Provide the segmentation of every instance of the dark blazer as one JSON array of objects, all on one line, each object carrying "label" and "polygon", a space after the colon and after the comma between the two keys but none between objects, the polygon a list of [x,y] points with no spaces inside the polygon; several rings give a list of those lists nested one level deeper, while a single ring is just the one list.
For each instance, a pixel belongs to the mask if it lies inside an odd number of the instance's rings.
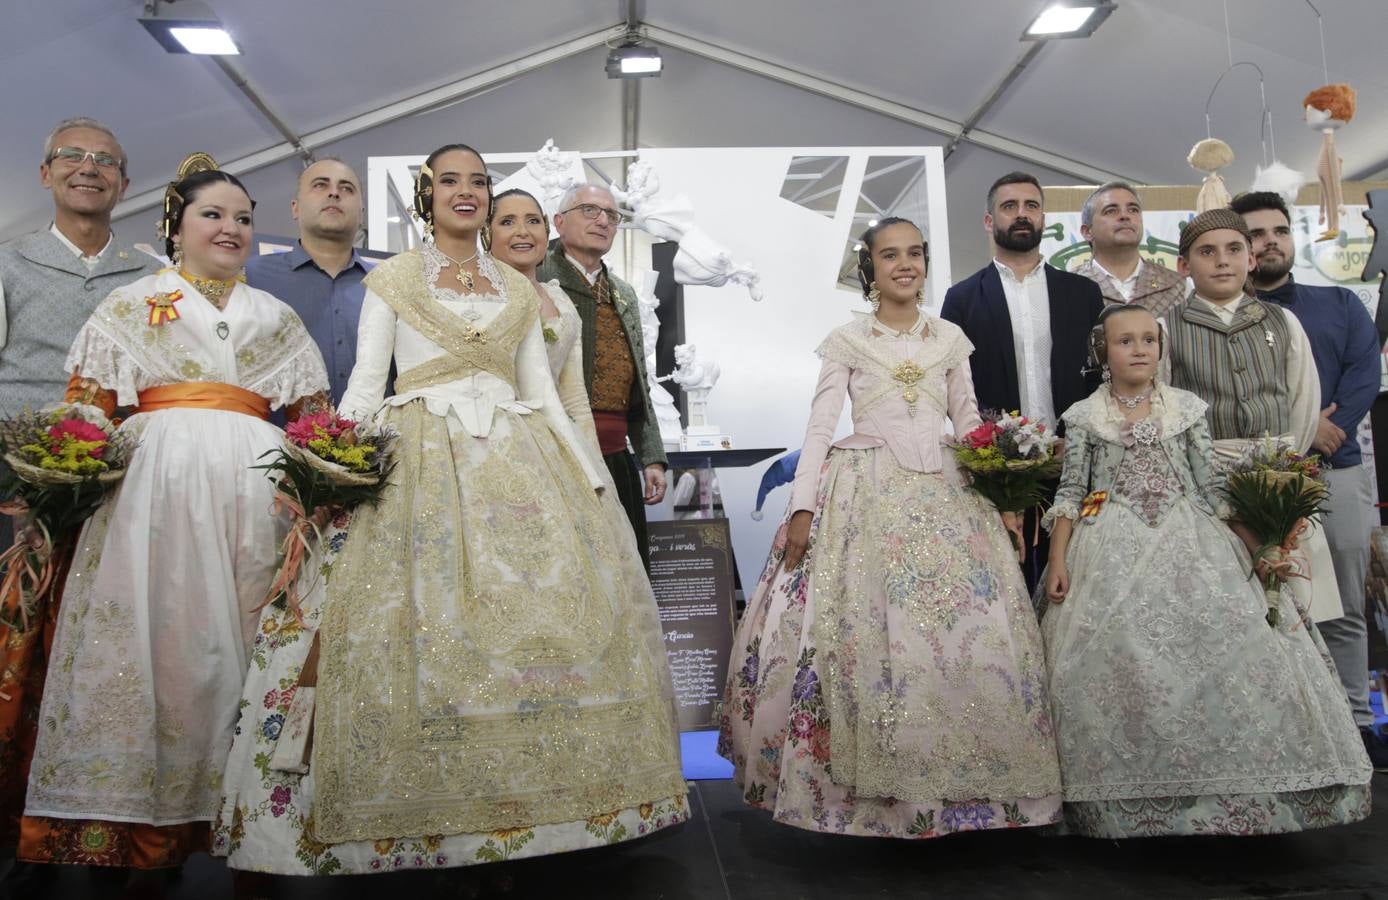
[{"label": "dark blazer", "polygon": [[[960,326],[974,346],[970,361],[979,410],[1012,411],[1020,408],[1017,364],[1010,317],[1000,275],[992,261],[982,269],[950,288],[945,296],[940,316]],[[1073,404],[1089,396],[1099,385],[1099,371],[1086,373],[1089,334],[1104,305],[1099,287],[1091,280],[1044,264],[1049,302],[1051,338],[1051,392],[1057,419]]]}]

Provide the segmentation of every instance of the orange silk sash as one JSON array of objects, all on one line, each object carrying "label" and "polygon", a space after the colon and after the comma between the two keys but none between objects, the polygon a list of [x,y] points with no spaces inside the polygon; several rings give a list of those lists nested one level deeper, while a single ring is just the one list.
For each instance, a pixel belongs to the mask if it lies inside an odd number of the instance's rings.
[{"label": "orange silk sash", "polygon": [[139,392],[136,413],[141,413],[173,408],[190,408],[213,409],[236,412],[267,420],[270,412],[269,401],[262,396],[234,385],[214,382],[185,382],[155,387]]}]

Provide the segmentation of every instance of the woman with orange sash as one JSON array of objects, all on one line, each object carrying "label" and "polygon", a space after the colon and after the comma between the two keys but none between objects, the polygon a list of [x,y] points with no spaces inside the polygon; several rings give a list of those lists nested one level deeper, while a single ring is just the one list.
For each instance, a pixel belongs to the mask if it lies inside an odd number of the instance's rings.
[{"label": "woman with orange sash", "polygon": [[162,232],[175,265],[111,293],[82,328],[67,359],[75,392],[110,414],[117,406],[134,408],[120,427],[140,440],[120,488],[82,529],[67,579],[42,704],[18,852],[23,861],[145,868],[177,866],[192,852],[207,848],[259,607],[270,585],[286,523],[273,512],[274,485],[253,465],[282,443],[282,432],[267,421],[270,409],[318,400],[329,384],[318,348],[288,305],[237,280],[251,247],[253,204],[242,185],[203,154],[194,154],[166,193]]}]

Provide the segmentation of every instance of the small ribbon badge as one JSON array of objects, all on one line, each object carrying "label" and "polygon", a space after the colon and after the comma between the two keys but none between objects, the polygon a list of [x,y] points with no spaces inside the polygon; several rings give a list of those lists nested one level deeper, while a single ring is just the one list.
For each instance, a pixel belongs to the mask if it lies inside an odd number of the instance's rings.
[{"label": "small ribbon badge", "polygon": [[174,304],[183,297],[181,290],[175,290],[170,292],[160,292],[146,299],[146,303],[150,305],[149,325],[156,326],[169,322],[178,320],[180,316]]},{"label": "small ribbon badge", "polygon": [[1109,496],[1108,491],[1104,490],[1090,492],[1083,500],[1081,506],[1081,518],[1091,518],[1098,515]]}]

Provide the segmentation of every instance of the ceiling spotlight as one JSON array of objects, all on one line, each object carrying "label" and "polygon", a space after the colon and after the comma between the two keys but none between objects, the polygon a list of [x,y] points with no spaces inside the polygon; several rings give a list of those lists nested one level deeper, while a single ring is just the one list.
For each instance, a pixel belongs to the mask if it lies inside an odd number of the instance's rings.
[{"label": "ceiling spotlight", "polygon": [[150,0],[144,6],[144,14],[137,19],[167,52],[207,55],[240,55],[239,48],[213,12],[199,0]]},{"label": "ceiling spotlight", "polygon": [[610,50],[606,62],[606,73],[608,78],[660,77],[663,62],[657,47],[633,43],[629,43]]},{"label": "ceiling spotlight", "polygon": [[1036,17],[1023,33],[1022,40],[1044,40],[1089,37],[1116,8],[1116,3],[1105,0],[1098,2],[1079,2],[1068,0],[1050,4]]}]

